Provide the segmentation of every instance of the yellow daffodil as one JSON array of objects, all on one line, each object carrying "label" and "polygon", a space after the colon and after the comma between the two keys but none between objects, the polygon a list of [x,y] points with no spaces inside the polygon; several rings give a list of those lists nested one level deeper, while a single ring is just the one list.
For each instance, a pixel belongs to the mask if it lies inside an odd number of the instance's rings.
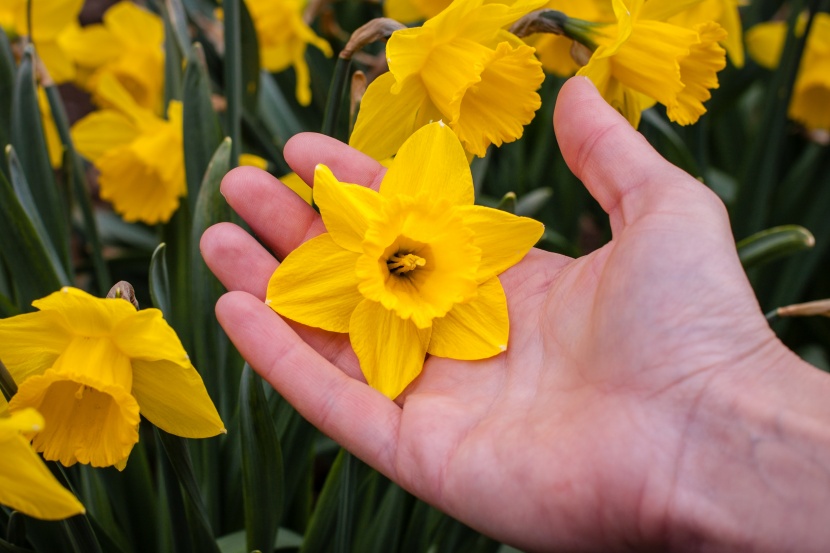
[{"label": "yellow daffodil", "polygon": [[[64,49],[64,35],[78,27],[77,19],[85,0],[33,0],[31,4],[32,15],[31,28],[31,39],[35,46],[39,57],[44,63],[54,82],[61,83],[71,80],[75,77],[75,67]],[[15,35],[26,36],[29,32],[27,0],[3,0],[0,4],[0,22]]]},{"label": "yellow daffodil", "polygon": [[717,43],[727,38],[724,29],[714,21],[709,21],[687,28],[665,22],[667,18],[677,15],[679,8],[691,2],[679,3],[673,0],[612,0],[617,23],[593,33],[590,38],[598,45],[587,65],[577,73],[592,80],[606,100],[629,120],[634,127],[638,126],[641,112],[658,101],[666,107],[669,119],[682,125],[693,124],[706,110],[702,103],[711,97],[709,90],[718,87],[717,72],[725,67],[725,51]]},{"label": "yellow daffodil", "polygon": [[740,6],[746,4],[741,0],[703,0],[699,2],[694,2],[688,8],[673,16],[668,18],[667,22],[688,28],[709,21],[715,21],[725,30],[726,36],[721,42],[734,66],[739,68],[743,67],[745,58],[743,42],[743,33],[739,10]]},{"label": "yellow daffodil", "polygon": [[[830,130],[830,15],[825,13],[816,13],[805,46],[794,85],[788,112],[790,118],[801,123],[810,130]],[[786,36],[787,28],[785,22],[770,22],[757,25],[747,32],[747,45],[750,56],[759,64],[770,69],[778,66]]]},{"label": "yellow daffodil", "polygon": [[309,68],[305,60],[305,53],[308,45],[314,46],[327,56],[332,56],[331,46],[316,34],[303,19],[303,11],[307,2],[303,0],[247,0],[246,5],[254,22],[256,30],[262,67],[271,72],[280,72],[293,65],[296,75],[296,98],[301,105],[309,105],[311,101],[311,94]]},{"label": "yellow daffodil", "polygon": [[299,323],[349,335],[367,383],[392,399],[421,373],[426,354],[465,360],[488,358],[506,350],[509,329],[506,299],[497,275],[519,261],[540,237],[544,228],[537,221],[473,204],[473,184],[465,153],[454,133],[441,122],[419,129],[401,148],[377,191],[338,181],[326,166],[317,165],[313,193],[328,232],[313,238],[288,255],[269,281],[267,303],[278,313]]},{"label": "yellow daffodil", "polygon": [[0,449],[3,453],[0,457],[0,503],[31,517],[47,520],[58,520],[86,512],[83,505],[66,489],[59,483],[31,447],[29,438],[23,437],[40,431],[44,428],[44,419],[35,409],[27,408],[0,418]]},{"label": "yellow daffodil", "polygon": [[[546,71],[563,77],[572,75],[578,71],[580,67],[570,54],[573,41],[566,37],[552,34],[536,34],[527,38],[527,42],[536,48],[540,61]],[[551,0],[543,8],[564,12],[569,17],[597,23],[608,23],[614,21],[614,14],[610,0],[588,0],[577,2],[566,0]]]},{"label": "yellow daffodil", "polygon": [[444,120],[459,138],[467,152],[483,158],[490,144],[500,145],[519,138],[541,104],[537,91],[545,77],[533,49],[502,28],[541,5],[545,0],[521,0],[498,2],[479,0],[459,0],[420,27],[394,31],[385,49],[390,70],[373,81],[366,91],[350,142],[352,146],[377,159],[390,158],[414,131],[432,121]]},{"label": "yellow daffodil", "polygon": [[91,113],[73,126],[72,137],[79,153],[91,161],[100,172],[99,181],[101,198],[111,202],[115,210],[127,221],[140,221],[150,224],[165,222],[173,215],[186,191],[183,148],[182,107],[180,102],[172,101],[168,108],[168,120],[160,119],[150,111],[139,106],[111,75],[103,75],[98,91],[104,102],[113,107]]},{"label": "yellow daffodil", "polygon": [[38,311],[0,320],[0,355],[18,385],[18,390],[7,405],[12,414],[30,407],[39,410],[45,419],[45,428],[34,436],[33,446],[45,459],[59,461],[67,467],[77,462],[99,467],[113,465],[122,470],[138,437],[139,413],[166,432],[189,438],[211,437],[226,431],[199,375],[193,367],[176,334],[157,309],[138,310],[125,299],[100,299],[74,288],[66,287],[32,304]]},{"label": "yellow daffodil", "polygon": [[99,86],[103,75],[113,75],[135,100],[137,104],[156,113],[162,113],[164,64],[164,29],[162,19],[131,2],[124,1],[111,6],[103,15],[103,23],[74,29],[63,37],[61,44],[78,66],[82,67],[89,76],[82,84],[97,97]]}]

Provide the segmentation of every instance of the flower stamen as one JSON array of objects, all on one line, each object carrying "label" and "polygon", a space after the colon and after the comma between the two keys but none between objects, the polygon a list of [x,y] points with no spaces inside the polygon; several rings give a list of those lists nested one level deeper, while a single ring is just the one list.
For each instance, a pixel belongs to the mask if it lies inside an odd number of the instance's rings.
[{"label": "flower stamen", "polygon": [[400,252],[391,256],[387,261],[387,267],[391,273],[399,276],[414,270],[418,267],[423,267],[426,263],[425,259],[411,253],[401,255]]}]

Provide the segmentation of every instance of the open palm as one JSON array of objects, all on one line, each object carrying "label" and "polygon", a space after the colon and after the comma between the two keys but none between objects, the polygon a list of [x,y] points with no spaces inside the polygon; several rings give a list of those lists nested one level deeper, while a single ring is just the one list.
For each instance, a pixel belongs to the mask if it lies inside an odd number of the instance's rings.
[{"label": "open palm", "polygon": [[[230,291],[217,305],[218,318],[244,357],[312,423],[409,491],[491,536],[529,549],[598,550],[665,544],[667,528],[681,502],[676,485],[684,470],[686,438],[704,396],[723,381],[739,378],[748,357],[769,355],[780,347],[763,319],[736,256],[724,207],[702,184],[665,162],[596,92],[586,80],[577,78],[566,83],[557,102],[556,131],[565,159],[610,216],[614,239],[603,248],[577,260],[533,249],[523,261],[500,276],[507,296],[511,326],[508,351],[488,360],[465,362],[429,357],[420,376],[394,403],[365,385],[348,338],[284,321],[262,302],[269,277],[281,259],[305,240],[325,231],[317,213],[265,173],[244,167],[231,173],[222,184],[226,198],[277,258],[237,226],[222,224],[209,229],[201,241],[205,260]],[[308,183],[316,163],[325,163],[342,180],[377,187],[384,171],[378,164],[346,146],[318,135],[299,135],[286,146],[286,159]]]}]

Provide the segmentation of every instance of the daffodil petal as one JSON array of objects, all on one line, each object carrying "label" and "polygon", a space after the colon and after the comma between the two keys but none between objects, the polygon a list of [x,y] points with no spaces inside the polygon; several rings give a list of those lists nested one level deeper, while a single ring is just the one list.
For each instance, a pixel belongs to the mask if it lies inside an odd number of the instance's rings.
[{"label": "daffodil petal", "polygon": [[[0,457],[0,503],[29,516],[45,520],[58,520],[86,512],[83,506],[65,487],[61,486],[40,458],[35,453],[26,439],[22,435],[18,434],[0,439],[0,447],[4,453]],[[9,419],[0,419],[0,427],[6,424]]]},{"label": "daffodil petal", "polygon": [[433,123],[423,127],[413,134],[401,148],[383,180],[380,187],[380,194],[385,197],[400,195],[413,197],[423,195],[439,200],[445,200],[454,205],[460,206],[474,204],[474,191],[472,179],[465,153],[458,139],[449,127],[441,123]]},{"label": "daffodil petal", "polygon": [[137,44],[149,44],[161,46],[164,40],[164,26],[161,18],[154,14],[130,2],[119,2],[107,10],[102,17],[106,27],[123,40],[133,42]]},{"label": "daffodil petal", "polygon": [[545,226],[533,219],[514,215],[503,211],[480,206],[457,207],[456,212],[462,219],[464,225],[474,232],[473,244],[483,251],[477,275],[478,282],[483,283],[520,261],[541,237]]},{"label": "daffodil petal", "polygon": [[303,324],[334,332],[344,333],[349,331],[349,321],[354,309],[363,298],[358,290],[355,270],[358,254],[346,250],[335,243],[330,234],[326,233],[311,239],[289,254],[273,274],[269,282],[266,302],[280,315]]},{"label": "daffodil petal", "polygon": [[379,303],[365,300],[356,307],[352,316],[349,333],[351,344],[359,360],[361,369],[369,385],[393,400],[421,373],[432,328],[420,329],[410,320],[402,319]]},{"label": "daffodil petal", "polygon": [[142,413],[152,424],[169,433],[186,438],[205,438],[214,436],[225,432],[225,428],[198,372],[190,365],[185,366],[168,360],[149,361],[141,359],[133,359],[133,393],[140,407]]},{"label": "daffodil petal", "polygon": [[407,138],[413,133],[420,112],[426,108],[425,104],[430,104],[426,91],[417,77],[413,77],[396,95],[390,92],[396,78],[388,72],[375,79],[368,87],[361,102],[360,110],[349,143],[354,148],[378,160],[387,158],[395,154]]},{"label": "daffodil petal", "polygon": [[65,329],[75,335],[82,335],[92,337],[107,335],[112,327],[127,317],[134,316],[136,312],[135,308],[130,302],[123,299],[104,299],[93,296],[79,289],[71,287],[63,287],[59,292],[55,292],[44,298],[35,301],[31,304],[42,312],[52,312],[62,317],[62,323]]},{"label": "daffodil petal", "polygon": [[48,70],[51,78],[57,84],[65,83],[74,79],[76,74],[75,67],[72,61],[63,50],[56,41],[46,41],[39,44],[38,49],[38,55],[41,59]]},{"label": "daffodil petal", "polygon": [[0,320],[0,359],[5,364],[14,380],[18,385],[31,376],[41,374],[50,367],[72,339],[71,333],[65,325],[65,320],[55,312],[39,311]]},{"label": "daffodil petal", "polygon": [[281,183],[290,189],[307,203],[312,204],[312,189],[295,173],[290,173],[279,178]]},{"label": "daffodil petal", "polygon": [[80,154],[92,162],[96,162],[107,152],[113,149],[130,143],[139,136],[139,130],[128,117],[114,110],[102,110],[93,112],[76,123],[71,129],[71,133],[74,144]]},{"label": "daffodil petal", "polygon": [[319,163],[315,170],[313,194],[314,201],[319,208],[324,223],[334,242],[344,249],[357,253],[362,251],[361,245],[370,219],[376,217],[381,208],[382,199],[378,193],[365,187],[353,184],[339,182],[328,167]]},{"label": "daffodil petal", "polygon": [[[163,360],[172,362],[182,367],[190,367],[190,361],[176,333],[165,320],[160,310],[153,308],[147,308],[133,313],[113,327],[112,340],[123,353],[134,360],[158,361]],[[110,301],[120,301],[115,299]]]},{"label": "daffodil petal", "polygon": [[442,318],[433,319],[432,333],[428,349],[430,355],[462,360],[484,359],[498,354],[506,350],[509,331],[509,321],[505,294],[498,278],[494,277],[479,285],[477,297],[466,303],[458,304]]},{"label": "daffodil petal", "polygon": [[83,67],[92,68],[98,67],[116,58],[125,52],[120,40],[102,24],[94,24],[83,27],[72,25],[62,32],[58,38],[59,45],[75,63]]}]

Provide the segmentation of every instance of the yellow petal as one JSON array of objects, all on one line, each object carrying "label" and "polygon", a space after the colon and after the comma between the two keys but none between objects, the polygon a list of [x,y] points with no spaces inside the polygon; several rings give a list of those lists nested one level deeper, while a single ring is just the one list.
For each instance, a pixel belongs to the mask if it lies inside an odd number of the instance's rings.
[{"label": "yellow petal", "polygon": [[27,440],[19,433],[37,430],[43,427],[42,417],[32,409],[24,409],[6,418],[0,418],[0,448],[4,452],[0,457],[0,503],[32,517],[47,520],[58,520],[85,512],[83,505],[66,489],[61,486],[43,462],[35,453]]},{"label": "yellow petal", "polygon": [[60,291],[33,302],[32,305],[43,312],[53,312],[61,317],[61,323],[67,331],[75,335],[98,337],[110,334],[111,330],[124,319],[135,315],[136,311],[131,303],[122,299],[104,299],[93,296],[79,289],[71,287],[63,287]]},{"label": "yellow petal", "polygon": [[247,153],[241,153],[239,156],[239,165],[244,166],[251,166],[259,168],[263,170],[267,170],[268,166],[268,161],[261,157],[253,154]]},{"label": "yellow petal", "polygon": [[339,182],[326,165],[318,164],[315,171],[313,194],[314,201],[318,206],[327,230],[336,244],[345,249],[357,253],[362,251],[361,245],[370,219],[376,217],[381,208],[382,199],[378,193],[365,187],[353,184]]},{"label": "yellow petal", "polygon": [[396,79],[391,73],[385,73],[373,81],[368,87],[362,100],[354,130],[350,138],[349,145],[378,160],[387,158],[395,154],[407,138],[414,132],[420,112],[428,111],[431,104],[427,97],[426,91],[418,78],[409,79],[397,94],[392,94],[390,90]]},{"label": "yellow petal", "polygon": [[420,329],[410,320],[404,320],[378,303],[365,300],[356,307],[352,316],[349,332],[351,344],[359,360],[362,371],[369,385],[393,400],[421,373],[431,332],[430,328]]},{"label": "yellow petal", "polygon": [[349,331],[349,320],[355,307],[363,299],[357,288],[357,280],[354,269],[358,255],[342,248],[336,244],[329,234],[323,234],[308,241],[289,254],[273,274],[269,282],[266,302],[279,314],[297,322],[330,331],[344,333]]},{"label": "yellow petal", "polygon": [[280,182],[290,189],[307,203],[312,204],[312,189],[295,173],[290,173],[279,178]]},{"label": "yellow petal", "polygon": [[436,200],[444,200],[453,205],[471,205],[474,201],[474,191],[472,179],[465,153],[458,139],[448,126],[441,123],[432,123],[418,130],[402,145],[398,154],[384,177],[380,187],[380,196],[389,197],[400,195],[413,197],[420,195],[428,196]]},{"label": "yellow petal", "polygon": [[545,226],[532,218],[521,217],[499,210],[478,206],[457,207],[456,212],[462,219],[464,225],[474,232],[474,244],[481,249],[482,255],[476,278],[481,283],[489,280],[520,261],[541,237]]},{"label": "yellow petal", "polygon": [[163,359],[154,361],[142,359],[133,359],[133,393],[138,402],[142,414],[153,424],[168,433],[187,438],[207,438],[226,432],[224,425],[206,389],[201,377],[192,365],[183,366],[179,363]]},{"label": "yellow petal", "polygon": [[425,19],[428,17],[412,0],[387,0],[383,2],[384,16],[404,23],[410,23]]},{"label": "yellow petal", "polygon": [[74,79],[76,74],[75,67],[72,61],[55,40],[41,42],[38,46],[37,52],[47,69],[52,80],[57,84],[65,83]]},{"label": "yellow petal", "polygon": [[484,359],[498,354],[506,350],[509,331],[509,323],[506,299],[503,289],[497,277],[493,277],[479,286],[477,297],[467,303],[457,304],[445,317],[433,319],[433,329],[428,349],[430,354],[453,359],[466,360]]},{"label": "yellow petal", "polygon": [[18,385],[30,377],[42,373],[51,366],[72,339],[71,331],[66,327],[64,319],[54,312],[45,312],[44,311],[18,315],[0,320],[0,359],[5,364],[14,380]]},{"label": "yellow petal", "polygon": [[517,140],[523,133],[523,126],[531,122],[542,102],[536,91],[540,87],[544,77],[540,62],[534,57],[534,49],[525,45],[515,48],[506,42],[501,42],[481,72],[479,84],[469,88],[460,100],[457,117],[449,122],[468,151],[480,157],[486,156],[486,149],[491,143],[497,146]]},{"label": "yellow petal", "polygon": [[139,131],[129,118],[114,110],[103,110],[93,112],[76,123],[72,128],[71,133],[73,141],[79,153],[91,161],[96,163],[107,151],[130,143],[139,135]]},{"label": "yellow petal", "polygon": [[758,24],[749,29],[745,36],[749,55],[758,64],[768,69],[773,69],[777,67],[779,62],[786,36],[787,28],[786,23],[782,21],[777,21]]},{"label": "yellow petal", "polygon": [[[190,367],[190,361],[176,333],[165,320],[160,310],[153,308],[149,308],[138,311],[133,310],[132,314],[114,326],[111,333],[112,339],[119,349],[132,360],[139,359],[149,361],[165,360],[177,364],[182,367]],[[106,301],[124,301],[111,299]]]},{"label": "yellow petal", "polygon": [[160,17],[130,2],[119,2],[111,7],[104,13],[103,20],[106,27],[122,40],[138,44],[152,45],[161,47],[164,40],[164,26]]},{"label": "yellow petal", "polygon": [[85,67],[92,68],[98,67],[116,58],[124,52],[124,48],[120,40],[102,24],[95,24],[82,27],[73,25],[64,30],[58,37],[58,43],[74,63]]},{"label": "yellow petal", "polygon": [[[84,0],[40,0],[32,3],[32,37],[36,43],[52,40],[68,25],[76,20],[83,6]],[[19,34],[23,35],[28,34],[29,27],[27,13],[27,2],[19,2],[16,11],[16,27]]]},{"label": "yellow petal", "polygon": [[386,52],[387,62],[391,73],[394,77],[396,83],[391,90],[397,95],[403,85],[409,78],[416,78],[428,62],[436,40],[436,36],[433,30],[423,27],[418,27],[395,31],[387,41]]}]

